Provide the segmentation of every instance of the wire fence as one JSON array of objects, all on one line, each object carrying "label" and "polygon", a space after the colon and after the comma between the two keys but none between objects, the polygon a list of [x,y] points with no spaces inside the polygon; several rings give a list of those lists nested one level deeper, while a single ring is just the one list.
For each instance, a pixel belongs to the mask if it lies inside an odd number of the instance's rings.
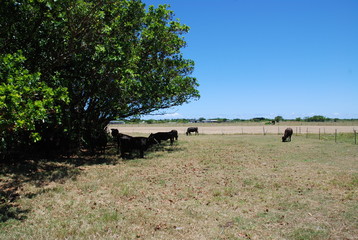
[{"label": "wire fence", "polygon": [[321,140],[326,141],[335,141],[336,143],[340,142],[357,144],[357,130],[353,129],[352,132],[339,132],[336,128],[334,133],[326,133],[324,128],[322,129],[320,128],[318,133],[310,133],[308,129],[307,128],[305,134],[306,138],[312,138]]},{"label": "wire fence", "polygon": [[[309,139],[317,139],[325,141],[334,141],[337,143],[341,142],[344,143],[348,143],[357,144],[357,130],[353,127],[350,131],[346,129],[341,129],[329,127],[320,127],[314,126],[316,127],[291,127],[293,130],[295,136],[304,136]],[[263,126],[262,129],[262,135],[272,134],[270,135],[275,134],[274,129]],[[286,127],[277,127],[276,133],[279,135],[283,135],[283,133]],[[253,134],[249,132],[245,132],[245,131],[243,127],[240,134],[244,135],[245,134]]]},{"label": "wire fence", "polygon": [[[194,126],[198,126],[199,134],[215,134],[230,135],[234,134],[243,135],[283,135],[285,129],[289,127],[293,129],[294,136],[303,136],[309,139],[316,139],[328,141],[343,142],[357,144],[357,134],[358,126],[289,126],[285,125],[267,126],[268,125],[260,126],[253,126],[237,125],[229,126],[217,124],[215,125],[194,125]],[[167,131],[174,129],[178,131],[180,135],[185,135],[187,128],[192,126],[192,125],[179,126],[175,125],[166,126],[146,125],[112,125],[107,129],[116,128],[121,132],[127,134],[132,134],[132,133],[148,135],[151,133]]]},{"label": "wire fence", "polygon": [[[357,131],[354,127],[351,131],[351,132],[344,130],[346,131],[340,131],[340,129],[334,128],[335,129],[330,128],[328,129],[324,127],[315,128],[305,127],[295,127],[294,131],[294,135],[297,136],[304,136],[309,139],[317,139],[325,141],[334,141],[337,143],[341,142],[348,143],[357,144]],[[278,134],[280,134],[280,131],[278,131]]]}]

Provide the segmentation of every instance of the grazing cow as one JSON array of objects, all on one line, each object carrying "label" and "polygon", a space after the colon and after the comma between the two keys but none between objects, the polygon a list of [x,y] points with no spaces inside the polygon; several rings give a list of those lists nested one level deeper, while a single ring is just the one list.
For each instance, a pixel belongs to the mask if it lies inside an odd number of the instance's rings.
[{"label": "grazing cow", "polygon": [[287,128],[284,133],[284,136],[282,138],[282,142],[286,142],[290,141],[289,142],[291,141],[291,137],[293,133],[293,132],[292,128]]},{"label": "grazing cow", "polygon": [[192,132],[195,132],[195,136],[197,134],[199,134],[198,129],[198,127],[189,127],[187,130],[186,135],[191,135]]},{"label": "grazing cow", "polygon": [[123,159],[126,158],[126,153],[130,153],[129,154],[130,157],[133,150],[139,150],[140,154],[140,157],[143,158],[144,156],[144,151],[148,149],[149,145],[148,140],[148,138],[144,137],[132,137],[124,134],[118,138],[121,151],[121,156]]},{"label": "grazing cow", "polygon": [[[177,138],[177,131],[175,130],[173,130],[169,132],[159,132],[152,134],[151,133],[149,137],[149,142],[153,144],[154,143],[161,143],[162,139],[164,141],[170,139],[171,146],[173,144],[174,140],[174,138]],[[175,135],[176,132],[176,137]]]}]

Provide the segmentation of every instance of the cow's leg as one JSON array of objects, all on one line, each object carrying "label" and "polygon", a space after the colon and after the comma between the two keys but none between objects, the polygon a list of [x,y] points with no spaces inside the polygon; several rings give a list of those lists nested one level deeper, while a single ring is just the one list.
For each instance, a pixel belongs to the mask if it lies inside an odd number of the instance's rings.
[{"label": "cow's leg", "polygon": [[117,138],[117,154],[119,154],[120,150],[120,140],[118,136]]},{"label": "cow's leg", "polygon": [[124,159],[125,159],[125,152],[123,148],[121,150],[121,158]]}]

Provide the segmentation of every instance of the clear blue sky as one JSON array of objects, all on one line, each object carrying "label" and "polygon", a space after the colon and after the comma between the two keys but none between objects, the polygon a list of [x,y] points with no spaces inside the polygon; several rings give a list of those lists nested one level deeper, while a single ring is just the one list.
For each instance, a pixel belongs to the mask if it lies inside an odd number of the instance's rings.
[{"label": "clear blue sky", "polygon": [[217,117],[249,119],[255,117],[264,117],[273,118],[279,115],[287,119],[317,115],[342,118],[358,118],[358,0],[142,0],[147,5],[168,4],[182,24],[188,25],[191,29],[189,33],[184,35],[188,45],[183,51],[184,57],[195,61],[195,70],[192,76],[197,78],[199,83],[200,99],[169,110],[167,115],[149,118],[159,119],[170,118],[213,118]]}]

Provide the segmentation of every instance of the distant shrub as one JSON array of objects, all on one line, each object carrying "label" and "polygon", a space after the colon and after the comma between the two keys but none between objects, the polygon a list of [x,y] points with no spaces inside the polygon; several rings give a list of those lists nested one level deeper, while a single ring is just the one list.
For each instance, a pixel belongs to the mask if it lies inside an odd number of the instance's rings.
[{"label": "distant shrub", "polygon": [[305,121],[310,122],[319,122],[330,121],[331,119],[320,115],[316,115],[314,116],[305,118]]}]

